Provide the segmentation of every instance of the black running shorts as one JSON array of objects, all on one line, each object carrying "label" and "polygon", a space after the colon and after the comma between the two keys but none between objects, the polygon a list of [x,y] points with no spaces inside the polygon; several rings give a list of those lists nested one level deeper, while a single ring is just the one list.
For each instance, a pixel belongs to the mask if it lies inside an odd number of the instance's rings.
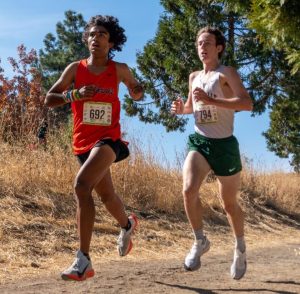
[{"label": "black running shorts", "polygon": [[[94,147],[100,147],[104,145],[109,145],[115,153],[116,154],[116,158],[115,162],[121,161],[129,156],[129,150],[127,146],[123,141],[119,139],[115,141],[114,141],[111,139],[102,139],[104,140],[99,140],[95,145]],[[90,149],[88,152],[82,154],[76,155],[76,156],[82,166],[89,156],[89,155],[91,151]]]}]

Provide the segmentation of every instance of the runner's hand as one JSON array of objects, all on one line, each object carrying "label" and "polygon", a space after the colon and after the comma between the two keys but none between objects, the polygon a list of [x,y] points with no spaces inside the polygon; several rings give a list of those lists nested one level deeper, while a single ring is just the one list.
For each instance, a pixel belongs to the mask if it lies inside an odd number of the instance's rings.
[{"label": "runner's hand", "polygon": [[129,94],[134,100],[139,100],[143,98],[144,93],[144,89],[142,85],[140,84],[138,84],[132,88],[128,88]]},{"label": "runner's hand", "polygon": [[183,114],[184,107],[184,103],[181,97],[179,97],[174,101],[172,102],[171,109],[171,113],[174,114]]},{"label": "runner's hand", "polygon": [[202,88],[196,87],[193,91],[193,97],[196,102],[200,102],[200,101],[204,103],[202,104],[210,104],[212,98],[210,98],[207,94]]},{"label": "runner's hand", "polygon": [[96,88],[98,88],[94,85],[86,85],[88,86],[84,86],[78,90],[80,97],[80,99],[87,99],[93,97],[96,93]]}]

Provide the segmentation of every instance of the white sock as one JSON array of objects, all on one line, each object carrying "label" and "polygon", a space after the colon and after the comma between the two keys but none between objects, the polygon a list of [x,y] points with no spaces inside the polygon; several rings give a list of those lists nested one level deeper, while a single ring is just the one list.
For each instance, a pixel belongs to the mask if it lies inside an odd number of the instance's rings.
[{"label": "white sock", "polygon": [[244,236],[240,236],[242,237],[236,237],[235,245],[235,249],[236,247],[240,252],[244,253],[246,249],[245,241]]},{"label": "white sock", "polygon": [[195,240],[204,240],[205,238],[205,236],[203,232],[203,229],[199,229],[197,230],[193,230],[194,236],[195,236]]}]

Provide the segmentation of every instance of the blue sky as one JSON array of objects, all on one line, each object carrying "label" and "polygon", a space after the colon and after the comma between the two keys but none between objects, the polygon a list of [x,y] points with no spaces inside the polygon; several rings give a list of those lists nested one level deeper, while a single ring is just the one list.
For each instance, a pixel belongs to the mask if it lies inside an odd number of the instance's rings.
[{"label": "blue sky", "polygon": [[[7,76],[12,74],[11,69],[7,61],[7,57],[16,57],[16,47],[22,43],[29,49],[33,48],[37,50],[44,47],[43,40],[46,34],[50,32],[55,33],[56,23],[63,20],[65,10],[72,10],[82,14],[86,22],[92,16],[99,14],[113,15],[119,19],[120,24],[125,30],[127,41],[122,52],[116,54],[115,60],[126,63],[131,67],[135,66],[136,53],[143,50],[144,44],[155,36],[159,17],[163,13],[163,9],[160,5],[159,0],[90,0],[86,1],[72,0],[46,0],[42,1],[32,0],[10,0],[6,1],[0,0],[0,52],[1,64]],[[267,150],[265,139],[262,135],[263,131],[267,130],[269,123],[268,114],[252,117],[249,112],[241,112],[236,114],[234,135],[239,139],[241,153],[253,161],[254,167],[262,171],[272,171],[277,170],[290,171],[288,160],[279,158]],[[188,134],[193,132],[193,121],[191,116],[185,133],[178,132],[166,133],[162,126],[143,124],[135,118],[129,118],[122,114],[123,131],[136,134],[140,134],[139,139],[151,144],[154,154],[158,149],[162,160],[167,160],[171,165],[179,154],[184,154],[185,147]],[[120,87],[120,99],[125,94],[126,88]]]}]

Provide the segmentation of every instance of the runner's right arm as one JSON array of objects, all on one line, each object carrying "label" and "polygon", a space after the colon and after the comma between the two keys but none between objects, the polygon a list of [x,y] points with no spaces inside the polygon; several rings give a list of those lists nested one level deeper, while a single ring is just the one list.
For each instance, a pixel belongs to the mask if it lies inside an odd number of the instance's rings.
[{"label": "runner's right arm", "polygon": [[199,72],[194,72],[190,74],[189,79],[189,92],[187,101],[184,103],[182,98],[180,97],[179,97],[174,101],[172,102],[171,109],[171,113],[176,114],[189,114],[193,113],[192,93],[192,83],[195,77],[198,73]]},{"label": "runner's right arm", "polygon": [[79,62],[76,62],[72,63],[68,66],[66,68],[60,77],[51,88],[47,93],[45,99],[44,104],[49,107],[55,107],[60,106],[66,104],[66,102],[64,98],[63,91],[67,90],[75,80],[75,74],[77,69],[78,63]]},{"label": "runner's right arm", "polygon": [[[66,101],[66,94],[63,94],[63,92],[69,89],[74,82],[77,69],[79,62],[73,62],[65,69],[61,76],[51,88],[46,95],[45,99],[44,104],[49,107],[56,107],[61,106],[72,101]],[[95,85],[88,85],[76,90],[76,94],[78,96],[74,99],[89,99],[95,95]],[[73,99],[73,95],[69,92],[69,96]]]}]

